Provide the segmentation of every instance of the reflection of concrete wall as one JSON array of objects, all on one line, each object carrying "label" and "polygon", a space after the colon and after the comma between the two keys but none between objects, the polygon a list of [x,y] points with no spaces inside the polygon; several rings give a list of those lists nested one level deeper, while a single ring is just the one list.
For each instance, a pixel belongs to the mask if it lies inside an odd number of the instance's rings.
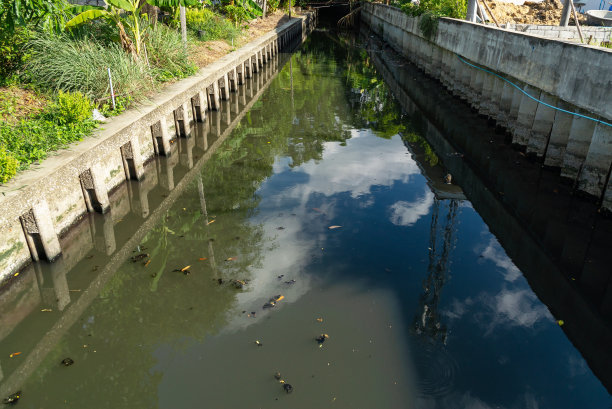
[{"label": "reflection of concrete wall", "polygon": [[[612,263],[609,245],[612,234],[612,222],[599,217],[593,205],[576,199],[568,194],[559,193],[558,176],[503,145],[504,136],[496,134],[486,121],[470,112],[469,108],[447,94],[441,86],[414,67],[397,61],[387,61],[385,55],[377,52],[376,43],[371,43],[369,47],[374,63],[407,113],[424,120],[421,131],[464,192],[516,265],[520,268],[533,290],[555,316],[565,321],[563,329],[607,388],[612,391],[612,368],[608,365],[612,360],[612,307],[612,273],[609,267]],[[457,152],[464,154],[463,159]]]},{"label": "reflection of concrete wall", "polygon": [[[211,84],[216,84],[243,65],[246,60],[258,56],[260,65],[297,39],[305,37],[314,24],[314,12],[291,21],[204,68],[196,75],[174,84],[158,95],[149,103],[112,119],[93,136],[47,160],[35,169],[21,173],[0,189],[0,234],[4,240],[0,247],[0,282],[9,277],[11,273],[31,260],[40,258],[55,259],[63,252],[58,237],[65,232],[84,214],[96,208],[106,213],[110,206],[108,194],[130,179],[141,181],[144,176],[144,164],[156,154],[166,155],[170,138],[186,136],[197,113],[201,114],[205,98],[200,98]],[[129,197],[143,217],[148,217],[147,182],[143,181],[142,187],[130,188]],[[189,141],[185,147],[187,168],[193,166]],[[229,97],[228,86],[220,90],[225,92],[224,97]],[[226,125],[232,120],[228,115]]]},{"label": "reflection of concrete wall", "polygon": [[[612,212],[612,184],[608,178],[612,162],[612,108],[612,50],[575,44],[453,19],[443,18],[439,20],[437,31],[430,40],[424,37],[419,27],[419,19],[409,17],[398,9],[380,4],[366,3],[361,12],[361,19],[396,50],[443,84],[449,90],[465,99],[482,114],[496,120],[512,134],[512,142],[533,155],[542,158],[547,165],[560,166],[562,176],[574,182],[579,190],[602,201],[604,207]],[[555,106],[595,119],[590,120],[556,110],[549,106]],[[504,81],[500,76],[516,84],[518,89]],[[484,68],[493,72],[486,72],[476,67]]]}]

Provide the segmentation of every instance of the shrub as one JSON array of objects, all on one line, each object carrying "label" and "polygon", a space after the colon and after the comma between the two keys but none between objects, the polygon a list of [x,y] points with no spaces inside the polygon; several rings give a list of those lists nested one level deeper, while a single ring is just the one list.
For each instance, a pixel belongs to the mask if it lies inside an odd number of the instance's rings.
[{"label": "shrub", "polygon": [[31,32],[25,28],[18,27],[14,30],[0,30],[0,86],[14,81],[14,77],[18,75],[27,61],[28,53],[26,50],[26,45],[31,36]]},{"label": "shrub", "polygon": [[238,28],[230,21],[217,15],[209,9],[203,8],[201,9],[187,9],[186,15],[187,27],[195,33],[201,32],[202,34],[198,36],[201,40],[206,41],[221,39],[228,41],[236,40],[241,35],[241,30]]},{"label": "shrub", "polygon": [[66,125],[75,123],[84,122],[91,118],[92,114],[93,105],[89,99],[80,92],[71,93],[67,93],[60,91],[57,96],[56,102],[50,105],[45,115],[46,118],[60,125]]},{"label": "shrub", "polygon": [[11,179],[16,173],[19,162],[11,154],[7,152],[3,146],[0,146],[0,183],[5,183]]},{"label": "shrub", "polygon": [[400,8],[407,14],[411,16],[419,16],[428,11],[433,17],[441,17],[443,16],[462,19],[465,18],[467,11],[467,0],[421,0],[417,3],[407,2],[400,0]]},{"label": "shrub", "polygon": [[274,12],[279,8],[279,4],[280,0],[267,0],[267,10],[269,13],[273,13]]}]

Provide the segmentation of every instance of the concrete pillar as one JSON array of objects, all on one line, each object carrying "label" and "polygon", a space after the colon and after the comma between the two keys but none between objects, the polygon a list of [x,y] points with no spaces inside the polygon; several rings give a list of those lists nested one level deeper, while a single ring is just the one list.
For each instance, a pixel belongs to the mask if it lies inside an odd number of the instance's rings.
[{"label": "concrete pillar", "polygon": [[59,311],[63,311],[65,307],[69,304],[71,300],[66,275],[68,269],[63,258],[59,258],[57,262],[50,264],[50,271],[56,303],[56,306]]},{"label": "concrete pillar", "polygon": [[239,64],[235,69],[236,73],[236,79],[237,85],[243,85],[244,83],[244,63],[241,63],[243,64]]},{"label": "concrete pillar", "polygon": [[568,141],[563,161],[561,172],[562,177],[572,180],[576,180],[579,174],[588,152],[590,143],[595,129],[595,122],[581,117],[574,116],[570,130]]},{"label": "concrete pillar", "polygon": [[496,76],[492,76],[493,84],[493,88],[489,106],[489,115],[497,121],[499,117],[500,106],[503,92],[504,88],[505,81]]},{"label": "concrete pillar", "polygon": [[488,74],[481,70],[473,69],[473,73],[471,83],[470,82],[471,87],[469,95],[470,101],[471,106],[477,110],[480,110],[481,99],[482,99],[484,79]]},{"label": "concrete pillar", "polygon": [[476,22],[477,6],[477,1],[475,0],[468,0],[467,11],[466,20],[472,22]]},{"label": "concrete pillar", "polygon": [[[529,137],[527,147],[527,153],[533,153],[538,157],[543,157],[545,153],[551,131],[553,126],[556,110],[555,110],[541,103],[538,104],[531,131]],[[553,106],[557,106],[557,98],[549,94],[542,92],[540,96],[541,101]]]},{"label": "concrete pillar", "polygon": [[252,73],[255,73],[259,72],[258,57],[256,52],[251,58],[251,62],[250,66],[251,66]]},{"label": "concrete pillar", "polygon": [[211,110],[218,110],[220,105],[219,98],[219,86],[217,81],[213,81],[213,83],[207,87],[208,105]]},{"label": "concrete pillar", "polygon": [[116,239],[114,231],[114,225],[111,213],[108,213],[101,216],[94,217],[92,221],[95,230],[94,239],[95,246],[97,250],[106,254],[106,255],[110,255],[114,253],[116,249]]},{"label": "concrete pillar", "polygon": [[612,126],[609,126],[597,123],[591,140],[585,161],[579,176],[578,189],[598,198],[602,197],[605,187],[612,163]]},{"label": "concrete pillar", "polygon": [[220,96],[222,100],[228,100],[230,97],[229,93],[230,93],[228,74],[226,73],[221,78],[220,77],[218,81],[220,92]]},{"label": "concrete pillar", "polygon": [[237,67],[234,67],[233,69],[229,71],[228,76],[230,91],[234,93],[238,91],[239,83],[238,72]]},{"label": "concrete pillar", "polygon": [[487,116],[491,116],[492,110],[491,108],[494,91],[493,90],[495,77],[491,74],[483,72],[484,76],[483,78],[482,91],[480,94],[480,114]]},{"label": "concrete pillar", "polygon": [[190,133],[191,126],[190,122],[189,113],[189,109],[186,102],[181,104],[178,108],[174,110],[174,117],[176,136],[179,137],[187,137]]},{"label": "concrete pillar", "polygon": [[563,8],[561,17],[559,25],[567,27],[569,25],[569,21],[571,12],[570,0],[564,0],[563,3]]},{"label": "concrete pillar", "polygon": [[133,137],[120,148],[126,179],[141,180],[144,176],[144,170],[142,158],[139,148],[138,139],[137,137]]},{"label": "concrete pillar", "polygon": [[[572,115],[556,110],[555,113],[554,121],[546,150],[544,163],[546,166],[559,167],[562,165],[573,119]],[[567,110],[571,109],[570,105],[563,101],[559,100],[557,104],[558,107]]]},{"label": "concrete pillar", "polygon": [[262,50],[258,50],[260,51],[257,51],[256,56],[257,57],[256,59],[258,67],[261,68],[263,67],[263,61]]},{"label": "concrete pillar", "polygon": [[99,167],[99,166],[95,165],[79,175],[79,177],[87,209],[90,213],[94,211],[101,213],[106,213],[110,207],[107,190],[102,177],[101,178],[102,172]]},{"label": "concrete pillar", "polygon": [[[538,106],[538,102],[524,94],[522,94],[516,122],[512,130],[513,135],[512,142],[513,144],[517,144],[521,146],[526,146],[528,141],[531,130],[533,125],[536,112]],[[526,84],[524,91],[538,100],[542,92],[536,88]]]},{"label": "concrete pillar", "polygon": [[243,63],[244,75],[244,79],[247,79],[252,77],[251,63],[251,59],[249,58]]},{"label": "concrete pillar", "polygon": [[165,117],[161,117],[160,120],[151,126],[151,130],[155,152],[156,154],[166,156],[170,155],[170,141],[168,129],[167,122]]},{"label": "concrete pillar", "polygon": [[206,117],[207,105],[207,100],[204,90],[200,91],[193,97],[191,99],[193,114],[194,121],[200,122],[204,122]]},{"label": "concrete pillar", "polygon": [[189,169],[193,168],[193,148],[195,145],[195,138],[187,138],[179,141],[178,147],[179,149],[179,161],[181,164]]},{"label": "concrete pillar", "polygon": [[21,222],[28,246],[33,260],[37,261],[45,258],[50,261],[55,260],[61,253],[61,249],[57,235],[54,228],[50,212],[46,201],[42,200],[35,203],[29,211],[20,217]]},{"label": "concrete pillar", "polygon": [[516,88],[517,87],[512,87],[512,99],[509,112],[507,117],[506,128],[511,131],[514,127],[518,116],[519,109],[523,95],[524,95],[521,90]]}]

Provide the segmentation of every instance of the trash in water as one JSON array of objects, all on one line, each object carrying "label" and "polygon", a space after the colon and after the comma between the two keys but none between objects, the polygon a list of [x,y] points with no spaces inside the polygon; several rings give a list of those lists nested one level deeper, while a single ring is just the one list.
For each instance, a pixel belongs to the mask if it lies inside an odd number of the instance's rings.
[{"label": "trash in water", "polygon": [[20,399],[21,395],[21,391],[18,391],[14,393],[3,399],[3,404],[16,404],[19,399]]},{"label": "trash in water", "polygon": [[60,362],[65,366],[69,366],[73,364],[74,364],[74,360],[69,357],[68,357],[64,359]]},{"label": "trash in water", "polygon": [[257,346],[263,346],[263,344],[258,340],[256,340],[255,343]]},{"label": "trash in water", "polygon": [[146,267],[151,263],[151,259],[149,259],[145,262],[144,267]]},{"label": "trash in water", "polygon": [[316,337],[316,341],[320,344],[323,344],[328,338],[329,340],[329,335],[327,334],[322,334]]},{"label": "trash in water", "polygon": [[316,321],[321,322],[323,322],[323,318],[322,317],[318,317],[317,319],[316,317]]},{"label": "trash in water", "polygon": [[452,180],[452,176],[450,173],[445,176],[445,183],[447,184],[451,184]]},{"label": "trash in water", "polygon": [[283,386],[283,388],[286,393],[291,393],[293,390],[293,388],[291,384],[287,383],[283,380],[282,379],[279,381]]},{"label": "trash in water", "polygon": [[132,262],[136,262],[144,259],[149,257],[149,254],[147,253],[141,253],[137,255],[131,257]]},{"label": "trash in water", "polygon": [[180,270],[182,272],[184,272],[190,269],[191,266],[189,265],[185,267]]},{"label": "trash in water", "polygon": [[331,225],[333,226],[329,226],[328,229],[337,229],[343,227],[339,225]]},{"label": "trash in water", "polygon": [[283,274],[281,275],[280,275],[276,278],[281,279],[284,277],[284,274]]},{"label": "trash in water", "polygon": [[22,352],[15,352],[13,353],[12,353],[8,356],[11,358],[21,355]]},{"label": "trash in water", "polygon": [[275,372],[274,377],[276,378],[274,379],[280,380],[281,378],[281,373],[279,372]]},{"label": "trash in water", "polygon": [[214,218],[213,220],[209,221],[207,224],[207,226],[215,222]]},{"label": "trash in water", "polygon": [[277,295],[271,298],[270,298],[268,302],[264,304],[263,309],[274,307],[278,301],[280,301],[285,298],[284,297],[283,295]]},{"label": "trash in water", "polygon": [[279,230],[283,230],[286,228],[282,226],[280,226],[275,229]]}]

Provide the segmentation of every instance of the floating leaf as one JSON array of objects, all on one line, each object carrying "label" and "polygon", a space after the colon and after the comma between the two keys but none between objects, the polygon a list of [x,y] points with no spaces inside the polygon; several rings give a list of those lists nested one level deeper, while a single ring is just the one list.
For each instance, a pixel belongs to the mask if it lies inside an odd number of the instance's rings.
[{"label": "floating leaf", "polygon": [[207,226],[215,222],[215,219],[212,220],[207,223]]},{"label": "floating leaf", "polygon": [[203,258],[199,258],[199,261],[204,261],[208,259],[205,257],[201,257]]},{"label": "floating leaf", "polygon": [[191,266],[189,265],[185,267],[180,270],[182,272],[184,272],[190,269]]},{"label": "floating leaf", "polygon": [[16,277],[21,273],[18,272],[17,271],[14,275],[14,277]]},{"label": "floating leaf", "polygon": [[322,317],[318,317],[317,319],[316,317],[316,321],[321,322],[323,322],[323,318]]},{"label": "floating leaf", "polygon": [[46,309],[42,309],[39,311],[44,312],[52,312],[52,309],[44,308]]},{"label": "floating leaf", "polygon": [[564,321],[562,320],[558,320],[557,323],[559,326],[563,326],[564,325]]},{"label": "floating leaf", "polygon": [[225,260],[226,261],[232,261],[236,260],[236,257],[230,257]]},{"label": "floating leaf", "polygon": [[149,259],[149,261],[148,259],[144,265],[144,267],[146,267],[151,263],[151,259]]},{"label": "floating leaf", "polygon": [[343,227],[339,225],[331,225],[333,226],[329,226],[328,229],[337,229]]},{"label": "floating leaf", "polygon": [[12,358],[21,354],[23,352],[15,352],[13,353],[12,353],[8,356],[11,358]]}]

